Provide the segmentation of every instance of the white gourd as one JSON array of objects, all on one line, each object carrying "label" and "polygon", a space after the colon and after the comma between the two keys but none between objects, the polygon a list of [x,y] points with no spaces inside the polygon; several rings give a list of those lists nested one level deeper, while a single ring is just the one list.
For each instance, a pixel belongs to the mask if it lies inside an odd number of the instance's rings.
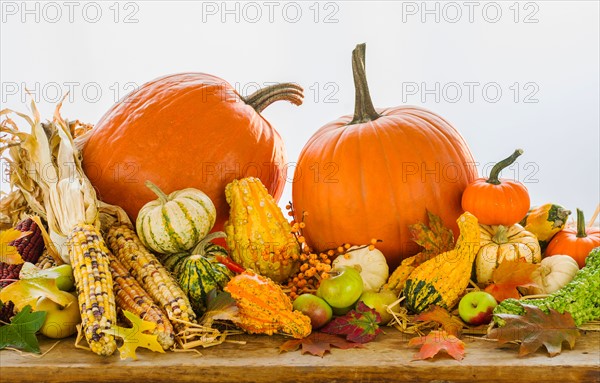
[{"label": "white gourd", "polygon": [[346,253],[339,256],[333,261],[332,268],[351,267],[356,268],[360,273],[364,287],[364,291],[377,291],[385,284],[389,276],[389,268],[386,259],[382,252],[377,249],[369,250],[368,246],[353,246]]},{"label": "white gourd", "polygon": [[541,262],[540,266],[532,275],[532,279],[539,287],[532,287],[528,290],[530,294],[550,294],[557,291],[569,283],[574,277],[579,270],[578,264],[574,259],[567,255],[555,255],[544,258]]}]

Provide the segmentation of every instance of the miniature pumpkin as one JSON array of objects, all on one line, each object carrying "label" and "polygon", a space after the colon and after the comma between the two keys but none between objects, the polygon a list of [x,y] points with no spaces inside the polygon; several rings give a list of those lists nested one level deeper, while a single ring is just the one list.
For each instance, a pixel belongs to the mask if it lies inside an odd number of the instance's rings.
[{"label": "miniature pumpkin", "polygon": [[156,180],[164,190],[169,191],[191,187],[201,190],[209,196],[215,205],[217,213],[215,231],[221,231],[229,213],[224,193],[225,186],[234,179],[252,176],[259,177],[277,201],[282,194],[286,179],[287,162],[284,144],[279,134],[260,113],[273,102],[285,100],[298,105],[302,103],[302,87],[289,83],[282,83],[266,87],[246,97],[242,97],[228,82],[218,77],[203,73],[180,73],[159,78],[144,84],[126,96],[109,109],[83,141],[83,169],[104,202],[121,206],[134,222],[142,205],[153,199],[153,194],[142,184],[145,179]]},{"label": "miniature pumpkin", "polygon": [[277,282],[282,282],[288,279],[297,270],[300,251],[299,245],[292,233],[292,228],[273,198],[258,178],[251,177],[232,181],[225,189],[226,198],[231,207],[228,221],[224,224],[231,258],[245,268],[249,268]]},{"label": "miniature pumpkin", "polygon": [[532,275],[532,279],[537,286],[531,287],[529,289],[529,294],[551,294],[557,291],[569,283],[574,278],[575,274],[579,271],[579,267],[576,261],[571,257],[567,255],[553,255],[555,256],[546,257],[541,261],[540,266]]},{"label": "miniature pumpkin", "polygon": [[530,263],[539,263],[541,260],[541,251],[539,243],[535,235],[527,231],[520,224],[516,224],[509,227],[501,225],[480,225],[480,248],[475,261],[476,278],[478,283],[485,284],[491,283],[494,270],[504,261],[514,261],[523,259]]},{"label": "miniature pumpkin", "polygon": [[530,198],[527,188],[521,183],[517,181],[505,179],[499,179],[499,175],[502,170],[510,165],[523,153],[523,149],[517,149],[512,155],[496,164],[491,170],[489,178],[480,178],[472,182],[465,190],[462,196],[462,208],[470,212],[476,216],[481,224],[490,225],[499,225],[510,226],[520,221],[528,213],[530,206]]},{"label": "miniature pumpkin", "polygon": [[359,272],[363,281],[363,291],[378,291],[386,282],[389,275],[389,269],[385,257],[382,252],[377,249],[369,250],[369,246],[353,246],[347,250],[345,254],[339,255],[333,262],[333,268],[350,267],[356,268]]},{"label": "miniature pumpkin", "polygon": [[145,246],[159,253],[175,253],[189,250],[204,238],[214,225],[216,217],[216,210],[210,198],[200,190],[189,188],[173,192],[167,195],[150,181],[146,181],[146,186],[156,194],[159,198],[144,205],[141,210],[136,221],[136,230],[140,239]]},{"label": "miniature pumpkin", "polygon": [[586,229],[584,215],[582,210],[577,209],[577,223],[575,228],[566,228],[556,234],[550,242],[546,250],[546,256],[550,256],[558,254],[563,254],[568,255],[576,260],[580,268],[585,267],[585,260],[589,253],[596,247],[600,246],[600,228],[592,226]]},{"label": "miniature pumpkin", "polygon": [[271,335],[275,333],[281,333],[299,339],[306,337],[311,333],[311,319],[299,311],[295,311],[289,297],[283,291],[280,286],[271,280],[255,273],[251,269],[244,272],[232,278],[225,288],[235,300],[239,309],[236,324],[246,332]]},{"label": "miniature pumpkin", "polygon": [[460,205],[461,195],[468,184],[477,177],[474,161],[466,142],[451,124],[433,112],[417,107],[405,106],[375,109],[370,97],[365,70],[365,44],[359,44],[353,52],[352,61],[356,91],[355,114],[341,117],[319,129],[310,139],[300,154],[292,185],[293,204],[296,222],[306,222],[303,234],[309,246],[318,253],[336,247],[340,243],[368,243],[372,237],[384,240],[378,247],[387,259],[389,267],[393,269],[400,264],[401,260],[420,251],[420,247],[411,241],[408,224],[427,220],[427,210],[436,211],[446,226],[452,228],[456,237],[458,230],[456,220],[463,211]]}]

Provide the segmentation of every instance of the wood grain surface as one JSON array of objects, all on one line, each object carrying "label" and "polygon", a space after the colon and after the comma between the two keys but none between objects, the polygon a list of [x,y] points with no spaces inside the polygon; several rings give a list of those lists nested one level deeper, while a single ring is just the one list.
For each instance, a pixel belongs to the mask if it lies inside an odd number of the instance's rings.
[{"label": "wood grain surface", "polygon": [[[533,355],[518,358],[516,344],[498,348],[494,342],[465,338],[467,356],[460,363],[444,355],[428,361],[410,361],[416,349],[407,346],[408,337],[394,330],[388,330],[382,336],[362,349],[341,350],[335,349],[323,358],[300,354],[300,352],[279,353],[278,347],[286,338],[278,337],[240,335],[230,339],[247,341],[246,345],[226,344],[201,350],[202,354],[169,352],[162,354],[139,350],[137,360],[120,360],[118,353],[110,357],[100,357],[88,351],[73,348],[73,339],[64,340],[42,358],[6,350],[0,351],[0,382],[12,383],[23,382],[203,382],[377,382],[540,382],[600,382],[600,332],[589,332],[578,339],[575,350],[565,349],[559,356],[551,357],[541,350]],[[46,350],[55,342],[41,340],[42,351]]]}]

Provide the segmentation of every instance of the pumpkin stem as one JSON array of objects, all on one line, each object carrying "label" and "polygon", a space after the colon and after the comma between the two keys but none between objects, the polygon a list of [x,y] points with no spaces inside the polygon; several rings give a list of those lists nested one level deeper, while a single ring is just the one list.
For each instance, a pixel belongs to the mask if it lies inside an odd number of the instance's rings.
[{"label": "pumpkin stem", "polygon": [[576,209],[577,215],[577,232],[576,237],[578,238],[582,238],[587,237],[584,215],[583,211],[580,209]]},{"label": "pumpkin stem", "polygon": [[203,256],[205,255],[205,251],[206,245],[212,241],[213,240],[219,238],[225,238],[226,234],[222,231],[218,231],[218,232],[211,233],[209,234],[200,241],[193,250],[192,253],[194,255],[199,255]]},{"label": "pumpkin stem", "polygon": [[363,123],[376,120],[381,117],[376,111],[373,105],[368,86],[368,83],[366,78],[365,59],[366,43],[357,45],[352,54],[352,65],[355,88],[355,109],[353,118],[349,125]]},{"label": "pumpkin stem", "polygon": [[160,200],[161,204],[165,204],[170,201],[169,200],[168,196],[156,185],[150,181],[148,179],[145,183],[146,187],[147,187],[158,196],[159,200]]},{"label": "pumpkin stem", "polygon": [[274,102],[282,100],[288,101],[298,106],[302,104],[303,100],[303,88],[297,84],[291,83],[282,83],[265,87],[242,99],[244,102],[254,108],[260,114],[263,110]]},{"label": "pumpkin stem", "polygon": [[501,161],[495,164],[490,173],[487,183],[498,185],[501,183],[499,179],[499,175],[502,170],[507,167],[514,163],[519,156],[523,154],[523,149],[517,149],[512,155]]},{"label": "pumpkin stem", "polygon": [[508,227],[507,227],[503,225],[498,225],[496,232],[493,237],[492,239],[495,243],[500,245],[508,242]]}]

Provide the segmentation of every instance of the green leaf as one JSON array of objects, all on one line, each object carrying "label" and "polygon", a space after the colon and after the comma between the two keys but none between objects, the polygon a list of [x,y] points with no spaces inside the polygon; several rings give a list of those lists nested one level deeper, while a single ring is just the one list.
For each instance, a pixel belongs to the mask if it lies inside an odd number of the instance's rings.
[{"label": "green leaf", "polygon": [[18,314],[14,316],[10,324],[0,327],[0,349],[11,347],[17,348],[29,352],[40,353],[38,341],[35,334],[42,326],[46,317],[46,311],[41,311],[31,312],[31,307],[26,305]]},{"label": "green leaf", "polygon": [[325,333],[339,335],[345,335],[348,341],[359,343],[366,343],[375,339],[378,334],[382,331],[377,324],[381,322],[380,314],[376,310],[369,307],[361,301],[354,310],[349,311],[345,316],[339,317],[328,323],[321,331]]}]

